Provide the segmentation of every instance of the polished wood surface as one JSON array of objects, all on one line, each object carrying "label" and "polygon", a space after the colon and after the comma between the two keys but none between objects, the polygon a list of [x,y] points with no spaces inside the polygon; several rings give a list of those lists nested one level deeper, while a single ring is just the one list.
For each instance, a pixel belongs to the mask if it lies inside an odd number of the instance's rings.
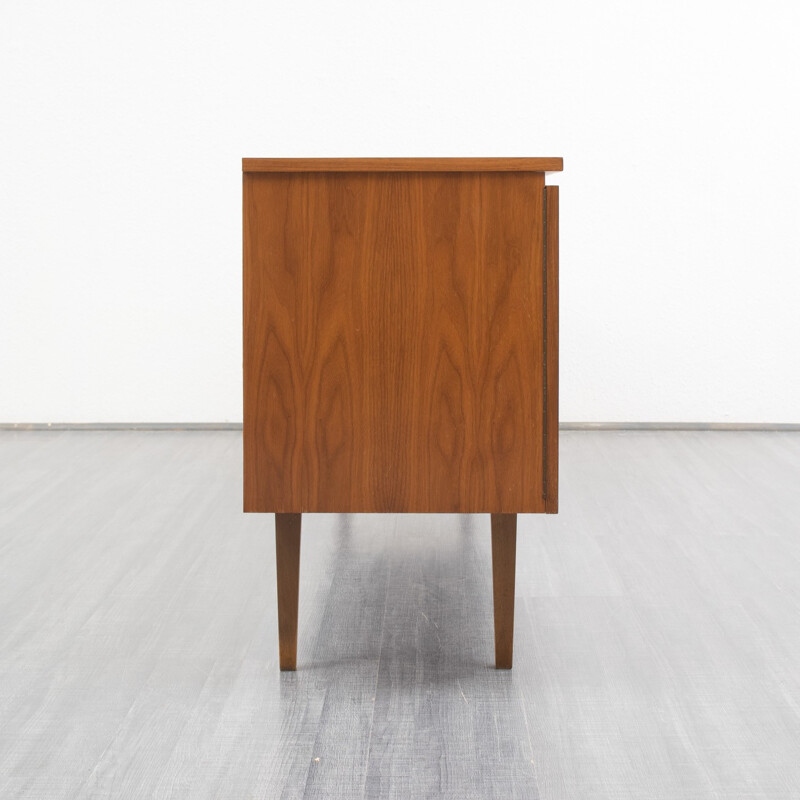
[{"label": "polished wood surface", "polygon": [[559,157],[513,158],[244,158],[241,163],[244,172],[343,172],[366,171],[391,172],[452,171],[481,171],[502,172],[506,171],[547,172],[561,171],[563,167],[563,159]]},{"label": "polished wood surface", "polygon": [[546,512],[544,384],[545,367],[543,177],[541,172],[290,173],[244,173],[244,505],[247,512]]},{"label": "polished wood surface", "polygon": [[513,660],[514,609],[515,601],[516,549],[517,514],[491,514],[491,523],[493,600],[495,645],[495,668],[500,669],[511,669]]},{"label": "polished wood surface", "polygon": [[294,670],[296,666],[298,615],[300,546],[301,536],[301,513],[277,513],[275,519],[278,624],[279,640],[279,664],[281,670]]},{"label": "polished wood surface", "polygon": [[245,159],[243,163],[244,271],[244,511],[276,512],[280,662],[283,671],[296,668],[300,529],[302,512],[487,512],[491,514],[496,667],[512,666],[517,513],[558,511],[558,188],[545,186],[544,170],[561,169],[561,159]]},{"label": "polished wood surface", "polygon": [[545,320],[544,425],[545,436],[544,447],[544,494],[547,513],[558,513],[558,457],[559,435],[558,431],[559,417],[559,370],[558,366],[559,350],[559,275],[558,271],[559,257],[559,186],[547,186],[545,190],[545,241],[544,316]]}]

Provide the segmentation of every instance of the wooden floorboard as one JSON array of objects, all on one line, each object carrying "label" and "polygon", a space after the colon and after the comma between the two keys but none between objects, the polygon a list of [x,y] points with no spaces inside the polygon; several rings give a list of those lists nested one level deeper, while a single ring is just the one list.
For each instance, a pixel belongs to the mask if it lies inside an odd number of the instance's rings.
[{"label": "wooden floorboard", "polygon": [[800,789],[800,434],[795,432],[620,431],[561,432],[560,515],[518,517],[514,669],[494,670],[489,516],[306,515],[303,519],[297,673],[278,670],[274,527],[272,516],[242,514],[240,431],[0,431],[0,798],[540,798],[544,799],[701,798],[797,800]]}]

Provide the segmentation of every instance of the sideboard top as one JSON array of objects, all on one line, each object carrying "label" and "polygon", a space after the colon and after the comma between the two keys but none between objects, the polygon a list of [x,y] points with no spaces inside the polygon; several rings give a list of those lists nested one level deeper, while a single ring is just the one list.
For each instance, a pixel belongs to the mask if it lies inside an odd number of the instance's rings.
[{"label": "sideboard top", "polygon": [[563,170],[563,159],[559,157],[492,157],[488,158],[242,158],[242,172],[555,172]]}]

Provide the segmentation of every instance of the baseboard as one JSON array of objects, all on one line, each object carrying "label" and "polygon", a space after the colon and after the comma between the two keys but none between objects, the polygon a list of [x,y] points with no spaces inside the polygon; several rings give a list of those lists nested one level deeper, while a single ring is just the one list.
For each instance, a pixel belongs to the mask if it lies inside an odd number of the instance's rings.
[{"label": "baseboard", "polygon": [[242,423],[211,422],[205,423],[189,423],[185,422],[167,423],[145,422],[140,423],[128,422],[111,423],[106,421],[95,423],[0,423],[0,430],[47,431],[125,431],[129,430],[134,431],[242,431]]},{"label": "baseboard", "polygon": [[800,423],[737,423],[705,422],[560,422],[559,429],[563,431],[800,431]]},{"label": "baseboard", "polygon": [[[707,422],[561,422],[558,428],[562,431],[800,431],[800,423],[729,423]],[[189,423],[185,422],[165,423],[155,423],[151,422],[137,423],[128,422],[114,423],[0,423],[0,430],[35,431],[229,431],[241,431],[242,423],[226,422]]]}]

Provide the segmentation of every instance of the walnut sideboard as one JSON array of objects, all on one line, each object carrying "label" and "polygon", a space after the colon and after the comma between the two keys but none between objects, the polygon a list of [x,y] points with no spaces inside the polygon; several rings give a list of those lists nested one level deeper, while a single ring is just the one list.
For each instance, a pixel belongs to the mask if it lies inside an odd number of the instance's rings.
[{"label": "walnut sideboard", "polygon": [[244,512],[275,512],[277,563],[280,668],[292,670],[296,665],[301,513],[411,512],[489,513],[491,522],[496,667],[512,667],[517,513],[557,513],[558,493],[558,186],[545,186],[545,172],[562,170],[561,158],[247,159],[243,159],[244,463]]}]

